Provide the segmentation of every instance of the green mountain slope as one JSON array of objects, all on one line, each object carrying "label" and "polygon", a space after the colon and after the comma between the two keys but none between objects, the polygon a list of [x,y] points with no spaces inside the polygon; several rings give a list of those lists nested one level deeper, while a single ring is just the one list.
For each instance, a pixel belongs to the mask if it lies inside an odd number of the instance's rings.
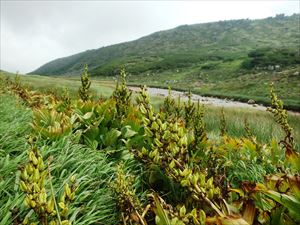
[{"label": "green mountain slope", "polygon": [[83,52],[70,56],[54,60],[42,66],[30,74],[50,75],[79,74],[84,64],[88,64],[92,75],[103,75],[107,76],[116,74],[118,69],[121,65],[125,65],[129,73],[136,75],[147,72],[152,71],[158,72],[172,68],[185,68],[210,61],[221,62],[226,62],[238,59],[242,59],[246,57],[249,51],[265,47],[291,49],[295,49],[299,47],[299,14],[295,14],[287,17],[280,15],[260,20],[241,20],[223,21],[210,23],[190,25],[184,25],[170,30],[157,32],[137,40]]},{"label": "green mountain slope", "polygon": [[168,87],[184,90],[190,90],[195,93],[206,95],[245,101],[252,99],[258,103],[269,104],[269,84],[273,82],[280,98],[283,99],[287,108],[300,111],[300,13],[289,16],[280,15],[260,20],[237,20],[191,25],[180,26],[170,30],[157,32],[134,41],[86,51],[81,53],[49,62],[31,73],[33,74],[48,75],[79,75],[85,63],[89,64],[89,69],[92,76],[110,80],[116,76],[122,66],[126,67],[128,83],[132,85],[145,84],[149,86]]}]

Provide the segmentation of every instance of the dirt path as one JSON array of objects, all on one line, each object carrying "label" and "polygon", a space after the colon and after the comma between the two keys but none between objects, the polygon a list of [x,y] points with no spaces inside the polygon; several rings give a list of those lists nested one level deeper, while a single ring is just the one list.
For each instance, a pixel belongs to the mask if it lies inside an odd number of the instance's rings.
[{"label": "dirt path", "polygon": [[[217,106],[221,107],[240,108],[244,108],[253,110],[254,109],[264,111],[266,111],[266,107],[261,105],[254,104],[250,104],[236,101],[229,100],[216,98],[212,97],[206,97],[195,94],[193,94],[192,97],[193,101],[197,102],[198,100],[203,104]],[[168,94],[168,90],[166,89],[147,87],[148,91],[151,96],[155,96],[166,97]],[[179,95],[181,99],[181,100],[186,101],[188,98],[186,92],[176,91],[172,90],[172,94],[173,98],[177,99]],[[138,87],[130,87],[129,86],[130,90],[137,92],[141,89]],[[289,112],[289,113],[300,116],[300,113],[296,112]]]}]

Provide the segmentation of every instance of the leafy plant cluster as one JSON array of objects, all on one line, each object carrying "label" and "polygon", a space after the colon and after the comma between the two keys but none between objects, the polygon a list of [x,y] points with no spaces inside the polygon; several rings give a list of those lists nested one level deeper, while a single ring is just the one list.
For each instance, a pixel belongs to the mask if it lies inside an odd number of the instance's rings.
[{"label": "leafy plant cluster", "polygon": [[[204,120],[204,106],[193,102],[191,91],[187,103],[172,99],[171,92],[158,112],[151,104],[145,85],[137,95],[135,103],[131,99],[132,95],[126,85],[126,71],[121,69],[120,80],[111,99],[92,100],[89,96],[90,82],[85,68],[79,100],[70,100],[67,93],[61,96],[44,95],[28,90],[18,82],[10,82],[8,90],[18,95],[33,111],[32,134],[38,139],[44,140],[46,145],[53,145],[67,137],[71,137],[72,141],[88,147],[98,154],[105,154],[111,162],[115,163],[115,173],[110,177],[109,187],[113,194],[120,223],[125,224],[219,224],[235,224],[240,225],[263,224],[299,224],[300,198],[300,156],[293,143],[293,133],[282,103],[271,88],[272,106],[269,110],[285,132],[285,137],[278,143],[275,139],[268,143],[259,143],[246,121],[245,126],[247,137],[237,138],[228,136],[225,111],[220,112],[220,136],[211,136],[206,132]],[[77,208],[79,217],[81,208],[90,203],[79,193],[77,181],[85,177],[71,177],[70,181],[66,181],[63,190],[56,194],[51,186],[50,162],[48,158],[48,166],[44,165],[45,160],[31,140],[31,147],[28,154],[28,159],[21,168],[19,186],[24,193],[26,207],[35,214],[35,220],[43,224],[69,224],[75,220],[68,217],[69,208]],[[71,201],[78,201],[73,207]],[[101,218],[97,219],[97,223],[101,223]],[[26,217],[22,223],[27,223]],[[84,150],[81,157],[85,157]],[[95,190],[101,186],[94,186]]]},{"label": "leafy plant cluster", "polygon": [[[30,125],[32,121],[32,110],[25,106],[22,101],[11,94],[6,93],[0,95],[0,175],[0,224],[21,224],[26,217],[31,224],[41,224],[33,210],[23,203],[25,199],[26,195],[21,189],[20,183],[21,179],[20,175],[22,170],[30,161],[28,156],[28,152],[32,151],[32,145],[28,142],[26,137],[30,135],[34,138],[34,146],[42,157],[44,162],[44,167],[47,172],[45,183],[45,188],[48,200],[55,196],[58,208],[54,210],[61,213],[62,209],[59,205],[66,185],[67,183],[72,190],[72,177],[76,177],[76,186],[75,197],[70,204],[65,201],[68,208],[68,222],[72,224],[84,225],[87,224],[97,224],[100,220],[102,224],[117,224],[117,216],[114,199],[109,189],[108,184],[114,173],[114,166],[112,162],[103,151],[96,151],[84,145],[78,144],[78,140],[72,135],[65,135],[59,139],[53,140],[41,138],[35,138],[39,136],[32,133],[32,129]],[[48,217],[48,224],[52,218],[59,224],[58,213],[53,217]],[[61,222],[65,220],[61,215]]]}]

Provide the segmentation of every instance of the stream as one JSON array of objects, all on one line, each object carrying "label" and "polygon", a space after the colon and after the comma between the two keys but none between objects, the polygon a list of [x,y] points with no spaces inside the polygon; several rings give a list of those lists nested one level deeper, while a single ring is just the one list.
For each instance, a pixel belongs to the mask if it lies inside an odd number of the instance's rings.
[{"label": "stream", "polygon": [[[252,104],[241,102],[226,99],[222,99],[213,97],[207,97],[195,94],[192,94],[192,100],[195,102],[199,101],[202,104],[215,106],[222,107],[237,108],[254,109],[264,111],[266,111],[267,107],[260,105],[256,104]],[[151,96],[166,97],[168,96],[168,90],[166,89],[150,87],[147,87],[148,92]],[[186,101],[188,100],[187,92],[178,91],[172,90],[172,98],[177,99],[179,95],[181,100]],[[135,87],[131,86],[128,88],[134,92],[138,92],[140,89],[139,87]],[[289,113],[296,115],[300,115],[300,113],[296,112],[289,111]]]}]

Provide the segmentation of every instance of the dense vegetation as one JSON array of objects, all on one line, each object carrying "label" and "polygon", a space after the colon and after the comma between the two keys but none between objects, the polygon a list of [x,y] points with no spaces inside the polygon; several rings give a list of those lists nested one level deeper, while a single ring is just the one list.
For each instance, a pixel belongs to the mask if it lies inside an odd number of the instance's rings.
[{"label": "dense vegetation", "polygon": [[[261,49],[257,49],[253,51],[252,51],[248,54],[248,58],[242,63],[242,66],[247,69],[254,69],[252,68],[261,69],[280,70],[283,67],[298,65],[300,64],[300,52],[294,49],[279,49],[267,48],[263,48]],[[274,68],[274,66],[276,67],[278,68]]]},{"label": "dense vegetation", "polygon": [[279,140],[272,138],[264,142],[259,141],[247,118],[245,118],[245,134],[239,138],[230,135],[227,116],[222,109],[219,117],[220,133],[214,136],[207,132],[207,125],[204,120],[205,107],[190,100],[182,104],[168,96],[158,111],[151,104],[145,87],[142,87],[134,102],[131,93],[126,86],[126,73],[122,69],[120,78],[112,96],[107,99],[92,97],[90,90],[90,78],[86,68],[81,78],[82,85],[78,90],[79,99],[72,99],[67,91],[58,95],[51,93],[43,94],[24,87],[18,75],[13,81],[7,77],[0,76],[1,94],[0,162],[1,166],[0,189],[0,224],[7,224],[119,224],[225,224],[249,225],[254,224],[299,224],[300,198],[300,158],[294,138],[294,133],[282,104],[271,87],[271,96],[272,106],[269,110],[284,133]]}]

